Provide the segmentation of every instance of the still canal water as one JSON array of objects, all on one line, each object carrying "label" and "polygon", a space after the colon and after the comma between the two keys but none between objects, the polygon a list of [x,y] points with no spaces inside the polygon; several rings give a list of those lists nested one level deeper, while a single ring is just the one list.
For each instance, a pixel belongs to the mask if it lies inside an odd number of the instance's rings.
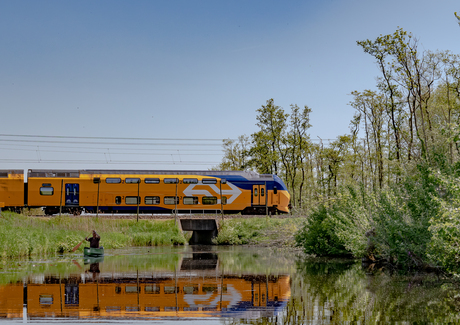
[{"label": "still canal water", "polygon": [[460,321],[460,289],[454,281],[431,275],[398,276],[377,270],[364,270],[360,263],[347,260],[326,260],[298,258],[294,252],[261,248],[201,246],[139,248],[106,251],[106,257],[97,259],[85,259],[79,255],[66,255],[50,259],[4,260],[0,261],[0,322],[15,323],[83,323],[87,322],[108,323],[153,323],[222,324],[329,324],[360,323],[364,324],[385,323],[456,323]]}]

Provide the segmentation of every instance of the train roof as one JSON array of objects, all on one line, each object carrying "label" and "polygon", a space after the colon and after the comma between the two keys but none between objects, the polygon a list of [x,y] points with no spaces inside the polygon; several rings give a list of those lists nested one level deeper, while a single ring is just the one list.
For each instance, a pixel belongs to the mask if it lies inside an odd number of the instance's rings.
[{"label": "train roof", "polygon": [[23,175],[24,173],[24,171],[22,170],[16,170],[6,169],[4,170],[0,170],[0,177],[8,177],[8,175],[15,174]]},{"label": "train roof", "polygon": [[103,169],[99,170],[86,169],[82,170],[59,170],[37,169],[28,169],[28,177],[79,177],[80,174],[126,174],[137,175],[135,174],[144,175],[196,175],[216,177],[232,176],[235,177],[242,177],[249,180],[273,180],[273,174],[259,174],[253,171],[223,171],[201,170],[107,170]]}]

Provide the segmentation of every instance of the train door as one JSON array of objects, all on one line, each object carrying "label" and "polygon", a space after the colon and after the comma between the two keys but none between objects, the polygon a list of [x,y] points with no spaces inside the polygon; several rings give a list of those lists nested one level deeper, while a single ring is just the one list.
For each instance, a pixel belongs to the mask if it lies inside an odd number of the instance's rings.
[{"label": "train door", "polygon": [[266,205],[266,189],[265,185],[253,185],[253,205]]},{"label": "train door", "polygon": [[279,205],[279,194],[276,186],[274,186],[272,194],[272,204],[275,205]]},{"label": "train door", "polygon": [[267,288],[265,283],[254,283],[253,286],[253,306],[257,307],[262,306],[267,306],[266,299]]},{"label": "train door", "polygon": [[65,205],[79,205],[79,184],[65,184]]}]

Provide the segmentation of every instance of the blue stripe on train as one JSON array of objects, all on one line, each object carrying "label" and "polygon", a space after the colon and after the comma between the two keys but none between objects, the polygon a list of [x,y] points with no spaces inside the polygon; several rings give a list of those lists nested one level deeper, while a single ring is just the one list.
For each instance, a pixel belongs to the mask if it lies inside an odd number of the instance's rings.
[{"label": "blue stripe on train", "polygon": [[249,180],[241,176],[235,175],[206,175],[209,176],[219,178],[223,178],[242,189],[248,190],[252,190],[252,185],[262,185],[267,184],[267,190],[273,190],[274,186],[276,186],[278,190],[287,190],[287,189],[284,183],[277,175],[273,175],[273,180],[264,181],[262,180],[258,181],[254,180]]}]

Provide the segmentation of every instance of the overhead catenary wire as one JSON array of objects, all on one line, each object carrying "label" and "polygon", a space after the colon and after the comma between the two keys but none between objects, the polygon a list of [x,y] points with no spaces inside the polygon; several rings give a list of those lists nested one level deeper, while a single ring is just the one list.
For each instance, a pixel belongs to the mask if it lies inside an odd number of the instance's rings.
[{"label": "overhead catenary wire", "polygon": [[[72,146],[71,148],[76,149],[82,149],[103,150],[114,149],[128,151],[177,151],[178,149],[158,148],[111,148],[107,146],[105,147]],[[35,148],[38,146],[34,144],[21,144],[13,143],[15,144],[2,143],[0,145],[0,149],[11,149],[4,146],[13,146],[14,148],[19,147],[31,147]],[[222,152],[222,149],[198,149],[194,148],[190,149],[184,148],[180,149],[183,153],[185,151],[190,152],[194,152],[198,151],[203,152]],[[68,145],[64,146],[44,145],[40,145],[40,148],[64,148],[66,149],[70,147]]]},{"label": "overhead catenary wire", "polygon": [[[188,166],[198,165],[211,167],[219,165],[222,161],[208,161],[207,157],[213,160],[218,156],[222,158],[225,151],[224,140],[230,140],[235,141],[235,139],[172,138],[160,137],[120,137],[49,135],[16,134],[0,134],[0,165],[13,166],[18,163],[38,165],[42,166],[46,164],[79,165],[99,164],[110,165],[175,165]],[[333,141],[333,139],[322,139],[323,142]],[[152,160],[146,160],[145,157],[152,157]],[[167,161],[161,158],[170,157]],[[187,159],[182,160],[182,156]]]},{"label": "overhead catenary wire", "polygon": [[[216,139],[208,138],[210,139],[178,138],[161,138],[163,137],[156,138],[138,137],[140,138],[132,137],[100,137],[78,136],[72,136],[50,135],[22,135],[4,134],[0,134],[0,137],[16,137],[39,138],[55,138],[66,139],[64,138],[71,139],[95,139],[102,140],[100,139],[109,140],[117,140],[150,141],[181,141],[219,141],[221,142],[225,139]],[[234,138],[229,140],[235,140]]]},{"label": "overhead catenary wire", "polygon": [[[5,165],[27,164],[44,166],[48,164],[75,165],[152,165],[211,166],[219,165],[218,157],[222,157],[223,150],[222,145],[223,139],[191,139],[169,138],[140,138],[118,137],[57,136],[39,135],[26,135],[0,134],[0,164]],[[153,157],[151,161],[141,157]],[[164,160],[170,155],[171,159]],[[211,161],[204,157],[210,157]],[[186,157],[183,161],[181,156]]]},{"label": "overhead catenary wire", "polygon": [[[114,152],[112,151],[108,152],[98,151],[100,152],[90,151],[86,151],[64,150],[48,150],[40,148],[39,151],[42,152],[65,153],[87,153],[92,154],[105,153],[103,154],[109,153],[112,155],[125,155],[130,153],[124,152]],[[149,153],[142,152],[138,153],[134,153],[137,155],[158,156],[168,156],[171,154],[169,153]],[[32,151],[36,153],[37,149],[28,149],[8,148],[4,148],[0,147],[0,149],[15,151]],[[200,155],[205,156],[221,156],[222,154],[201,153]],[[197,154],[189,153],[181,153],[181,155],[187,156],[187,155],[191,156],[195,156]],[[176,152],[179,150],[174,150],[174,153],[178,154],[180,154]],[[103,148],[106,150],[109,148]],[[91,149],[93,148],[89,148],[87,149]]]},{"label": "overhead catenary wire", "polygon": [[180,145],[195,146],[217,146],[221,147],[222,145],[221,143],[217,144],[209,143],[195,143],[197,144],[191,143],[186,144],[176,143],[147,143],[125,142],[96,142],[74,141],[61,141],[39,140],[33,140],[11,139],[0,139],[1,142],[36,143],[45,143],[68,144],[92,144],[105,145],[109,144],[114,145],[128,145],[133,146],[131,145],[142,146],[176,146]]},{"label": "overhead catenary wire", "polygon": [[[0,162],[27,163],[38,163],[42,164],[47,163],[55,163],[78,164],[83,164],[81,163],[90,164],[106,164],[104,165],[111,164],[115,165],[118,164],[141,164],[139,165],[148,164],[170,164],[172,163],[169,161],[121,161],[123,160],[117,161],[113,160],[108,162],[105,160],[63,160],[27,159],[6,159],[0,158]],[[197,161],[183,161],[179,164],[194,165],[202,165],[217,164],[221,162]],[[178,164],[177,162],[174,164]]]}]

